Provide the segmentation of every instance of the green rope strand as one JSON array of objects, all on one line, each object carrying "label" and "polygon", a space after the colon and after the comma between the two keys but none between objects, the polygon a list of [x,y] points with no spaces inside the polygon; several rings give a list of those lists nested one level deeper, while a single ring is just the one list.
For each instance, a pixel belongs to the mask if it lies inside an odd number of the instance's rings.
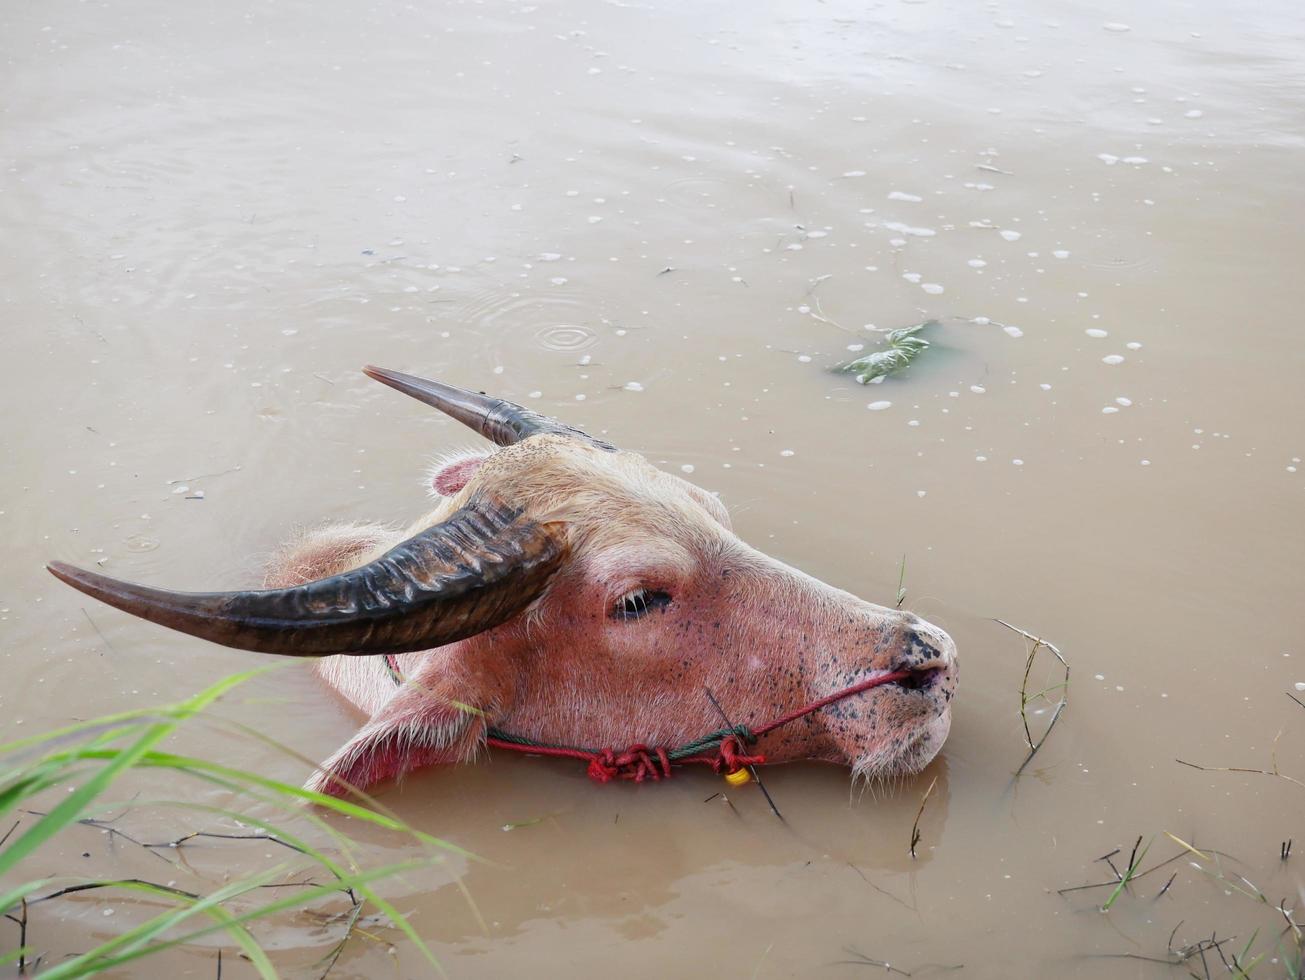
[{"label": "green rope strand", "polygon": [[[739,725],[729,728],[719,729],[667,753],[668,757],[674,762],[717,748],[727,737],[734,736],[744,744],[751,745],[756,743],[757,737],[747,726]],[[542,742],[491,727],[487,732],[488,737],[526,747],[533,747],[570,750],[598,756],[604,750]]]}]

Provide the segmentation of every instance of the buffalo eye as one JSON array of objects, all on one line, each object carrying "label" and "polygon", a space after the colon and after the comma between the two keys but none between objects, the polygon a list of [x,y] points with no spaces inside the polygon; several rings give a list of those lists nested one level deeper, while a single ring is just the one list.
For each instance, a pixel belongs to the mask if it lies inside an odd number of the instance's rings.
[{"label": "buffalo eye", "polygon": [[671,595],[665,591],[644,589],[632,590],[617,600],[611,611],[611,617],[621,620],[634,620],[644,617],[649,611],[664,609],[671,603]]}]

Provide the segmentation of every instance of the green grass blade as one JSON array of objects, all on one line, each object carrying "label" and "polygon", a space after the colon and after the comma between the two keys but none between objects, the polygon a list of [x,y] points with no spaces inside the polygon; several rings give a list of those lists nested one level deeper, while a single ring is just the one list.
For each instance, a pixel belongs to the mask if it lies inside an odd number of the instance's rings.
[{"label": "green grass blade", "polygon": [[65,797],[49,812],[0,853],[0,876],[4,875],[23,859],[80,816],[82,811],[124,772],[141,760],[152,747],[172,733],[181,721],[192,716],[232,688],[267,669],[259,668],[222,679],[199,693],[166,711],[171,720],[155,722],[147,726],[143,734],[127,749],[120,751],[90,778]]},{"label": "green grass blade", "polygon": [[1140,867],[1152,842],[1148,841],[1147,844],[1130,864],[1102,907],[1103,912],[1108,911],[1135,875]]},{"label": "green grass blade", "polygon": [[89,976],[104,969],[101,963],[110,953],[120,949],[125,953],[153,949],[145,946],[150,940],[195,914],[206,913],[218,921],[212,930],[227,930],[251,958],[263,978],[275,978],[277,974],[269,959],[252,935],[228,910],[217,907],[223,902],[258,887],[280,874],[285,869],[277,867],[231,884],[207,896],[200,897],[172,888],[134,879],[94,883],[107,888],[117,888],[165,897],[183,903],[180,908],[171,909],[111,939],[89,951],[42,972],[41,976],[46,979]]},{"label": "green grass blade", "polygon": [[[180,806],[217,813],[263,829],[299,849],[336,876],[338,882],[345,882],[351,874],[329,857],[300,838],[269,822],[256,817],[202,804],[176,804]],[[352,885],[355,892],[371,903],[416,946],[426,960],[438,971],[442,969],[435,955],[398,910],[365,882]],[[343,836],[314,815],[300,811],[299,815],[310,819],[333,836]],[[443,843],[408,827],[407,832],[421,839],[426,838],[442,851]],[[228,782],[207,777],[228,789],[237,790],[242,788]],[[429,857],[426,863],[432,865],[444,857],[443,852]],[[265,802],[280,804],[284,802],[261,795],[255,797]],[[337,883],[337,890],[344,890],[350,886]]]},{"label": "green grass blade", "polygon": [[[281,797],[292,797],[389,830],[411,834],[427,844],[473,860],[480,860],[476,855],[456,845],[413,828],[396,818],[387,816],[350,802],[257,774],[237,769],[194,757],[154,751],[147,751],[137,761],[141,767],[177,769],[195,774],[209,773],[236,783],[246,783],[270,790]],[[90,757],[111,759],[117,754],[112,750],[96,750],[86,754]]]},{"label": "green grass blade", "polygon": [[[180,936],[158,942],[144,948],[97,960],[92,970],[103,971],[160,951],[180,945],[184,945],[233,925],[242,925],[305,904],[313,899],[339,891],[343,887],[358,887],[371,881],[387,878],[422,867],[427,863],[422,860],[408,860],[361,872],[329,885],[310,886],[291,895],[232,917],[229,923],[214,924]],[[88,971],[62,972],[62,964],[42,974],[43,980],[68,980],[73,977],[88,976]]]}]

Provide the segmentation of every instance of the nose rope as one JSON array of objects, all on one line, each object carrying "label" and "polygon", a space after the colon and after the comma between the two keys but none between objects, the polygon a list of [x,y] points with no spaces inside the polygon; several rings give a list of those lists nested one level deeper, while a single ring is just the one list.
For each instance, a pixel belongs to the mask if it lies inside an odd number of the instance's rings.
[{"label": "nose rope", "polygon": [[[763,754],[748,754],[747,749],[767,734],[830,705],[873,688],[905,679],[911,674],[909,670],[899,670],[864,680],[782,715],[755,729],[742,725],[719,729],[675,749],[636,743],[619,752],[611,748],[597,749],[546,743],[490,727],[485,741],[491,747],[546,757],[573,758],[587,763],[587,776],[596,782],[605,783],[615,780],[658,781],[671,778],[673,765],[703,764],[719,775],[730,775],[746,767],[765,764],[767,760]],[[405,682],[394,655],[385,655],[384,662],[389,676],[398,686]]]}]

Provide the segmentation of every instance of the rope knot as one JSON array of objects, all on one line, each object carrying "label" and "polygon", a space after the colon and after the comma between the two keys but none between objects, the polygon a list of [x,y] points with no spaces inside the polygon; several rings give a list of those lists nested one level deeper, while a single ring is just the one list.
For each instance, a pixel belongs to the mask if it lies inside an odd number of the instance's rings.
[{"label": "rope knot", "polygon": [[590,778],[600,783],[606,783],[614,779],[624,779],[639,782],[647,780],[657,781],[670,778],[672,773],[670,756],[666,749],[660,747],[650,748],[643,744],[634,744],[619,754],[609,748],[592,755],[587,771]]},{"label": "rope knot", "polygon": [[620,775],[620,770],[616,763],[614,752],[610,748],[594,754],[590,761],[587,772],[590,779],[600,783],[607,783]]},{"label": "rope knot", "polygon": [[755,743],[757,737],[744,728],[742,733],[728,735],[720,742],[719,753],[712,763],[713,770],[718,774],[732,773],[746,766],[765,764],[765,756],[760,754],[754,755],[745,754],[743,747],[745,743],[750,744]]}]

